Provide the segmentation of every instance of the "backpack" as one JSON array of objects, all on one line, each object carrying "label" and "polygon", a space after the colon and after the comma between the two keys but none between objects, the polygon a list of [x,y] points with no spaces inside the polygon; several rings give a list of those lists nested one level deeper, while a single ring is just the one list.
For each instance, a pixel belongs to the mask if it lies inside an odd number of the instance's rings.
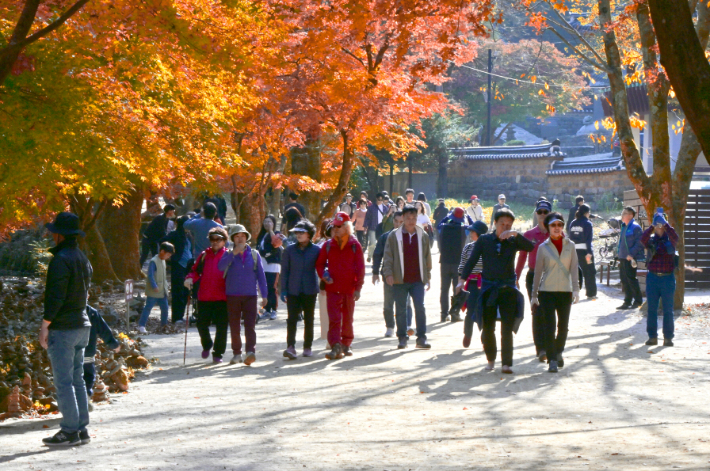
[{"label": "backpack", "polygon": [[[261,265],[261,256],[258,251],[259,250],[252,249],[252,254],[254,262],[253,265],[253,269],[256,274],[257,271],[257,265]],[[233,262],[234,258],[232,260],[224,271],[223,274],[223,278],[227,279],[226,278],[227,274]],[[255,253],[256,257],[253,257]]]}]

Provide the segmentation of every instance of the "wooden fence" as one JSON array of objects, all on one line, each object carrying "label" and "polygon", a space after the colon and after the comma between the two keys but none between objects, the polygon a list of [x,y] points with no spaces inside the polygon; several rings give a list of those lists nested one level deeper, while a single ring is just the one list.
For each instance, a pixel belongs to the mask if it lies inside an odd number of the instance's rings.
[{"label": "wooden fence", "polygon": [[[686,288],[697,289],[710,289],[710,189],[696,190],[691,189],[688,198],[685,222],[685,231],[684,238],[685,242],[686,270]],[[641,203],[635,190],[631,190],[624,193],[624,206],[630,206],[637,210],[636,220],[645,231],[649,224],[645,209]]]}]

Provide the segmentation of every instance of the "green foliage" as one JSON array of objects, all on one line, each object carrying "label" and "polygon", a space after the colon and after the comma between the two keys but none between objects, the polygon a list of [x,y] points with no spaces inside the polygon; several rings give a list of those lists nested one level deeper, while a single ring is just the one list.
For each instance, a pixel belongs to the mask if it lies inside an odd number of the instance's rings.
[{"label": "green foliage", "polygon": [[514,140],[516,139],[508,141],[503,145],[508,146],[520,146],[525,145],[525,142],[521,140]]}]

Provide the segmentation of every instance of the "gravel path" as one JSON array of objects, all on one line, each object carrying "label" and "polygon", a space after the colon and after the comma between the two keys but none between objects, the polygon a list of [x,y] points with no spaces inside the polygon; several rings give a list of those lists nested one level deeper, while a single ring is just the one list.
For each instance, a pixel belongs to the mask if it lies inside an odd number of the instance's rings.
[{"label": "gravel path", "polygon": [[[598,301],[584,301],[573,308],[564,368],[552,375],[534,358],[529,316],[516,337],[514,376],[501,375],[499,359],[494,373],[483,372],[485,359],[475,336],[471,349],[461,348],[462,324],[438,323],[438,274],[426,300],[432,350],[396,350],[396,340],[383,338],[384,328],[381,311],[382,287],[367,283],[356,309],[354,357],[332,362],[323,359],[325,340],[315,341],[316,357],[287,362],[280,356],[285,346],[285,317],[258,325],[257,362],[250,367],[208,364],[200,359],[199,337],[193,328],[188,335],[188,367],[182,367],[183,336],[147,336],[148,353],[161,361],[132,385],[129,394],[117,396],[114,404],[98,406],[91,416],[91,445],[59,450],[43,448],[40,439],[56,431],[59,419],[11,420],[0,425],[0,470],[190,470],[379,469],[384,470],[457,469],[579,469],[710,470],[709,331],[707,319],[678,319],[675,348],[646,347],[645,320],[638,314],[613,310],[620,303],[618,289],[602,288]],[[695,297],[691,302],[708,301],[707,297]]]}]

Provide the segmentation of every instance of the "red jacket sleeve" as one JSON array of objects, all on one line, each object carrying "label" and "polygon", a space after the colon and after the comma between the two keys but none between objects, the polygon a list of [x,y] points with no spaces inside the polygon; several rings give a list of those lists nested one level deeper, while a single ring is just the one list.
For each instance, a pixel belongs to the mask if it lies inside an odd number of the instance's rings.
[{"label": "red jacket sleeve", "polygon": [[365,265],[364,256],[363,252],[362,247],[359,243],[355,242],[356,248],[355,258],[356,270],[356,278],[355,291],[360,291],[364,283],[365,277]]},{"label": "red jacket sleeve", "polygon": [[316,270],[320,278],[322,278],[326,267],[327,261],[327,254],[326,247],[329,242],[327,240],[323,245],[320,250],[318,258],[316,262]]}]

